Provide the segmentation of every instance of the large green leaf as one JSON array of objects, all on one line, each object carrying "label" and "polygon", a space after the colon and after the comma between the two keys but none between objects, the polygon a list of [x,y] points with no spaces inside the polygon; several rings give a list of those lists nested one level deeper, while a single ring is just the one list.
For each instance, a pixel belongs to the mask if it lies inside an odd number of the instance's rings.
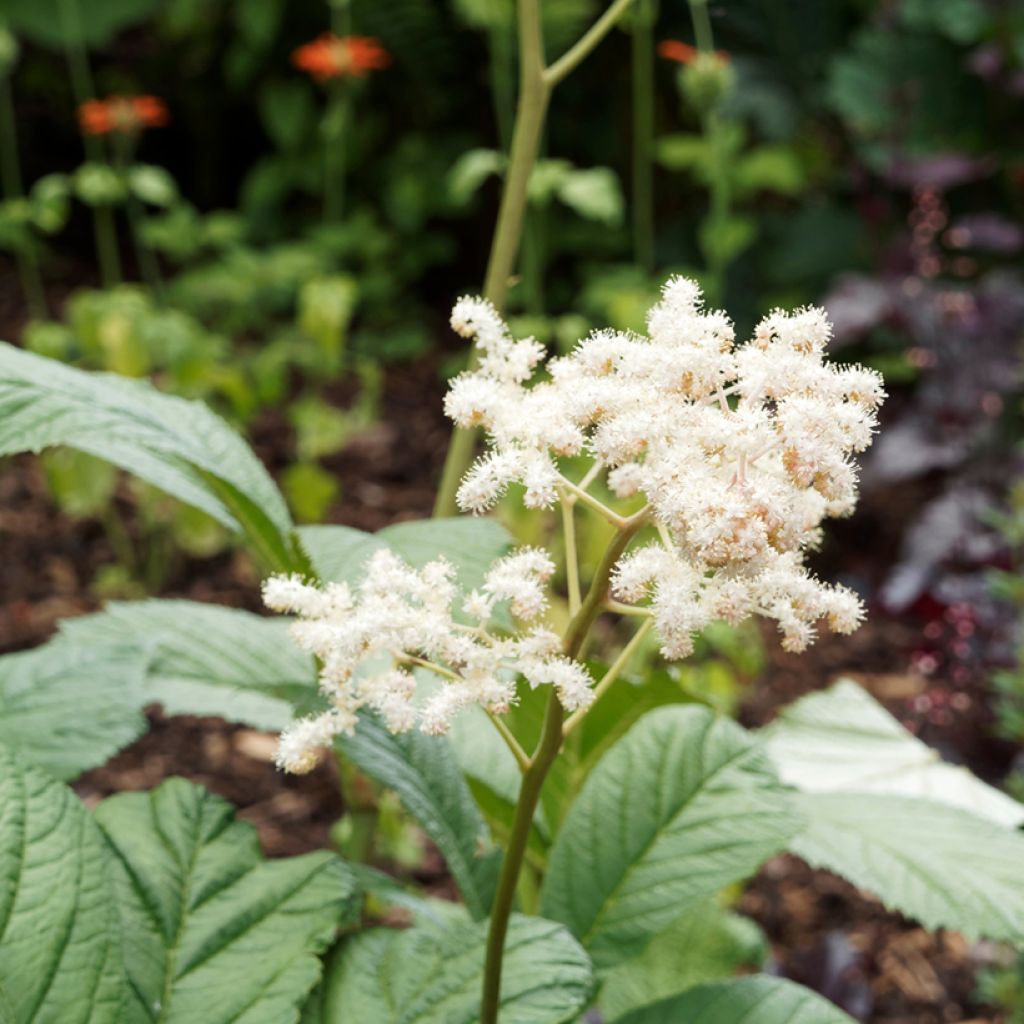
[{"label": "large green leaf", "polygon": [[158,392],[147,383],[106,374],[89,373],[0,342],[0,455],[65,445],[114,463],[188,504],[201,509],[230,528],[244,532],[265,562],[276,570],[300,567],[291,540],[292,523],[282,495],[244,440],[204,405]]},{"label": "large green leaf", "polygon": [[825,999],[811,991],[784,979],[760,976],[724,982],[702,984],[679,996],[658,1002],[636,1011],[621,1019],[620,1024],[854,1024],[853,1019]]},{"label": "large green leaf", "polygon": [[[43,45],[60,48],[70,42],[79,42],[96,46],[108,43],[119,31],[153,15],[160,5],[160,0],[110,0],[64,3],[60,0],[3,0],[2,13],[10,28]],[[66,16],[70,10],[72,17]]]},{"label": "large green leaf", "polygon": [[960,809],[929,801],[899,796],[846,793],[800,794],[799,805],[808,822],[789,848],[813,866],[831,870],[879,896],[886,905],[916,919],[929,928],[949,927],[972,935],[1017,942],[1024,941],[1024,836]]},{"label": "large green leaf", "polygon": [[500,855],[492,846],[487,827],[461,774],[449,741],[445,737],[427,736],[417,732],[392,735],[374,715],[363,715],[353,737],[340,737],[336,742],[341,751],[367,775],[396,792],[408,812],[416,819],[439,849],[473,917],[479,919],[487,913],[492,902]]},{"label": "large green leaf", "polygon": [[280,730],[292,720],[294,705],[304,706],[316,700],[315,670],[312,658],[298,649],[289,638],[287,620],[271,619],[243,611],[183,600],[150,600],[136,603],[110,603],[103,612],[64,621],[61,625],[62,640],[86,652],[97,646],[135,644],[147,657],[145,678],[139,694],[138,704],[161,703],[168,714],[216,715],[261,729]]},{"label": "large green leaf", "polygon": [[355,583],[362,577],[366,561],[376,551],[387,547],[417,569],[440,556],[447,558],[455,567],[460,584],[468,591],[480,585],[490,564],[509,550],[512,537],[496,520],[484,517],[455,517],[399,523],[372,534],[341,526],[312,526],[299,528],[299,535],[317,573],[322,579]]},{"label": "large green leaf", "polygon": [[664,707],[645,716],[609,751],[589,776],[554,845],[542,893],[541,912],[545,917],[564,922],[589,950],[597,967],[606,969],[640,952],[645,943],[689,908],[726,885],[751,875],[763,861],[783,847],[799,826],[788,792],[780,785],[763,751],[741,727],[700,707]]},{"label": "large green leaf", "polygon": [[45,768],[57,778],[70,779],[101,763],[142,734],[147,723],[139,708],[148,657],[138,648],[116,641],[78,649],[59,641],[30,651],[0,657],[0,742],[17,751],[27,761]]},{"label": "large green leaf", "polygon": [[967,769],[943,761],[939,754],[910,733],[857,684],[843,679],[826,691],[809,694],[783,711],[777,720],[759,732],[783,782],[809,792],[868,792],[919,797],[959,807],[1011,828],[1024,824],[1024,805],[973,776]]},{"label": "large green leaf", "polygon": [[300,1006],[320,976],[319,955],[333,939],[338,926],[356,910],[355,882],[342,863],[326,852],[273,861],[262,861],[254,828],[234,819],[230,804],[183,779],[170,779],[151,793],[121,793],[103,802],[94,813],[116,859],[117,895],[131,995],[118,1024],[161,1022],[220,1024],[286,1024],[298,1022]]},{"label": "large green leaf", "polygon": [[123,967],[115,885],[103,838],[75,794],[37,768],[24,765],[0,746],[0,991],[5,995],[9,1019],[18,1024],[124,1024],[122,1009],[127,993]]},{"label": "large green leaf", "polygon": [[[423,925],[404,931],[373,929],[345,942],[327,963],[319,1024],[349,1024],[354,1021],[382,1024],[475,1024],[479,1019],[486,922],[472,924],[465,920],[439,927]],[[499,1018],[503,1024],[555,1024],[572,1019],[585,1005],[593,984],[590,962],[576,941],[559,925],[537,918],[515,915],[511,920],[505,948]]]},{"label": "large green leaf", "polygon": [[700,983],[721,979],[735,973],[742,967],[761,967],[768,951],[764,935],[752,920],[723,909],[712,900],[690,910],[654,939],[639,956],[620,965],[608,972],[602,983],[599,1002],[604,1021],[611,1024],[632,1010],[681,993]]}]

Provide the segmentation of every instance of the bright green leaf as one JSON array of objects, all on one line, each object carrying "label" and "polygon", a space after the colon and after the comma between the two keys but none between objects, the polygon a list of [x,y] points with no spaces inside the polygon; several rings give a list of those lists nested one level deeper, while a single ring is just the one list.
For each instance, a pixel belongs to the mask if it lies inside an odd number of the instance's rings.
[{"label": "bright green leaf", "polygon": [[232,806],[200,787],[175,777],[149,793],[124,793],[106,799],[94,814],[117,861],[117,899],[132,995],[119,1024],[280,1024],[297,1021],[300,1006],[317,981],[321,970],[318,956],[333,939],[339,924],[351,920],[357,908],[355,881],[338,859],[326,852],[263,862],[254,827],[235,820]]},{"label": "bright green leaf", "polygon": [[183,501],[200,508],[228,527],[243,531],[268,563],[283,570],[294,566],[290,536],[292,525],[283,497],[246,442],[206,406],[161,393],[144,383],[109,375],[87,373],[0,342],[0,455],[65,445],[112,462]]},{"label": "bright green leaf", "polygon": [[837,792],[799,795],[798,805],[808,821],[805,828],[790,844],[790,849],[815,867],[827,869],[874,893],[890,908],[920,921],[926,928],[954,928],[968,935],[1020,943],[1024,940],[1024,836],[960,809],[920,799],[897,796]]},{"label": "bright green leaf", "polygon": [[491,562],[508,551],[512,537],[496,520],[482,517],[456,517],[413,521],[397,524],[371,534],[340,526],[316,526],[299,528],[299,535],[321,579],[354,583],[361,578],[366,562],[373,552],[386,546],[417,569],[439,556],[444,556],[454,565],[460,585],[467,591],[479,586]]},{"label": "bright green leaf", "polygon": [[466,205],[488,178],[494,175],[501,176],[504,172],[507,161],[504,155],[492,149],[474,149],[463,153],[448,172],[447,181],[448,192],[452,201],[459,205]]},{"label": "bright green leaf", "polygon": [[170,207],[178,197],[177,185],[170,173],[162,167],[153,165],[137,165],[130,168],[127,175],[129,188],[138,199],[150,205],[160,207]]},{"label": "bright green leaf", "polygon": [[787,196],[797,195],[804,188],[806,179],[804,170],[796,151],[790,146],[777,144],[759,146],[739,160],[735,168],[735,187],[740,195],[761,191],[768,191]]},{"label": "bright green leaf", "polygon": [[600,992],[599,1003],[605,1022],[611,1024],[632,1010],[681,993],[698,984],[726,977],[743,968],[761,967],[768,951],[764,935],[753,921],[708,902],[690,910],[666,930],[657,935],[640,955],[612,969],[604,978]]},{"label": "bright green leaf", "polygon": [[105,761],[144,732],[147,723],[140,711],[147,658],[138,647],[116,641],[79,648],[60,640],[30,651],[0,656],[0,742],[17,751],[25,761],[45,768],[60,779],[70,779]]},{"label": "bright green leaf", "polygon": [[912,735],[862,688],[850,680],[841,680],[826,691],[809,694],[783,710],[779,718],[759,732],[783,782],[812,793],[845,792],[890,794],[927,799],[966,810],[1012,829],[1024,824],[1024,805],[973,776],[966,768],[944,762],[937,752]]},{"label": "bright green leaf", "polygon": [[541,900],[542,915],[567,924],[589,950],[597,967],[606,969],[640,952],[648,941],[690,907],[729,884],[747,877],[782,847],[800,826],[789,796],[777,780],[763,751],[740,726],[699,707],[664,707],[647,714],[602,759],[588,777],[552,849]]},{"label": "bright green leaf", "polygon": [[[60,0],[4,0],[3,15],[10,28],[43,45],[58,49],[63,48],[66,43],[82,42],[90,46],[100,46],[110,41],[120,31],[147,18],[157,10],[160,0],[104,0],[100,3],[66,5]],[[69,10],[78,13],[79,17],[69,18],[65,15]]]},{"label": "bright green leaf", "polygon": [[479,919],[487,913],[493,898],[500,855],[492,846],[486,825],[461,774],[449,741],[445,737],[429,736],[417,732],[395,735],[389,732],[375,716],[363,715],[353,736],[340,736],[335,742],[342,753],[373,779],[396,792],[405,807],[439,849],[473,917]]},{"label": "bright green leaf", "polygon": [[39,769],[23,765],[9,752],[0,746],[0,911],[0,984],[13,1024],[125,1024],[123,1009],[128,994],[122,959],[123,936],[119,928],[115,882],[105,844],[98,829],[74,793]]},{"label": "bright green leaf", "polygon": [[557,190],[558,199],[584,218],[617,227],[622,221],[624,212],[624,201],[618,177],[612,169],[604,167],[596,167],[583,170],[574,170],[568,174]]},{"label": "bright green leaf", "polygon": [[61,642],[83,650],[133,644],[149,659],[137,705],[160,702],[168,714],[217,715],[258,728],[277,731],[288,725],[293,716],[293,706],[315,701],[315,671],[312,658],[298,649],[289,639],[287,621],[208,604],[178,600],[152,600],[134,603],[110,602],[102,612],[61,622]]},{"label": "bright green leaf", "polygon": [[[486,922],[474,924],[464,921],[440,927],[425,925],[405,930],[373,929],[348,940],[335,952],[326,967],[320,1024],[348,1024],[352,1020],[386,1024],[475,1024],[479,1019]],[[586,954],[563,928],[543,919],[515,915],[511,920],[505,948],[499,1015],[502,1024],[559,1024],[573,1019],[583,1008],[592,988],[592,972]]]},{"label": "bright green leaf", "polygon": [[119,203],[126,197],[125,184],[121,177],[109,165],[98,163],[85,163],[75,171],[73,178],[73,187],[78,198],[88,206],[103,206]]},{"label": "bright green leaf", "polygon": [[854,1024],[853,1019],[819,995],[788,980],[762,976],[757,976],[724,982],[702,984],[679,996],[661,1001],[632,1013],[620,1020],[619,1024]]}]

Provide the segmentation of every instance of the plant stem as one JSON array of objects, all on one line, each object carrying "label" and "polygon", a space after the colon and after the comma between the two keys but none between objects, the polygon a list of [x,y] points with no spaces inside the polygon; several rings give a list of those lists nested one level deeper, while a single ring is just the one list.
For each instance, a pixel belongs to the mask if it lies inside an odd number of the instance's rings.
[{"label": "plant stem", "polygon": [[[0,74],[0,172],[5,199],[16,199],[23,197],[23,191],[12,94],[9,74]],[[15,254],[19,277],[30,314],[35,318],[47,318],[47,310],[43,285],[34,239],[28,230],[25,248],[17,248]]]},{"label": "plant stem", "polygon": [[134,158],[134,150],[137,137],[125,134],[121,134],[114,139],[114,167],[123,183],[126,194],[126,210],[138,267],[144,280],[153,292],[158,302],[162,301],[162,280],[158,264],[153,252],[145,242],[143,234],[143,209],[137,197],[132,193],[128,179],[128,169]]},{"label": "plant stem", "polygon": [[102,283],[106,289],[113,287],[122,281],[121,265],[115,226],[111,207],[105,204],[92,207],[94,231]]},{"label": "plant stem", "polygon": [[654,125],[654,26],[656,15],[656,0],[638,0],[632,27],[632,54],[633,148],[633,230],[635,259],[648,275],[654,271],[653,149]]},{"label": "plant stem", "polygon": [[[523,778],[492,910],[487,941],[480,1024],[497,1024],[504,945],[513,902],[533,819],[544,781],[562,748],[564,712],[556,692],[552,689],[548,701],[541,737]],[[635,534],[646,522],[648,511],[646,507],[626,521],[605,552],[590,588],[578,611],[571,620],[563,638],[563,653],[570,658],[577,656],[592,625],[599,614],[608,589],[612,569]]]},{"label": "plant stem", "polygon": [[[518,15],[520,62],[519,94],[508,167],[484,281],[484,295],[500,313],[504,311],[510,282],[520,248],[529,179],[538,154],[550,95],[550,86],[544,81],[544,57],[539,0],[520,0]],[[438,517],[455,515],[458,510],[455,497],[460,482],[473,458],[475,443],[475,431],[458,427],[452,434],[433,514]],[[469,368],[476,366],[477,357],[475,348],[470,352]]]},{"label": "plant stem", "polygon": [[560,750],[562,741],[563,709],[553,688],[549,696],[541,738],[528,769],[524,774],[492,911],[487,942],[480,1024],[497,1024],[500,998],[501,973],[505,939],[526,846],[543,783]]},{"label": "plant stem", "polygon": [[[538,154],[551,92],[596,46],[612,28],[633,0],[614,0],[598,21],[553,65],[546,67],[545,62],[539,0],[518,0],[518,24],[520,63],[519,94],[508,169],[486,272],[483,294],[500,313],[504,312],[509,286],[520,248],[529,179]],[[455,496],[460,482],[473,459],[476,431],[458,427],[453,433],[442,474],[434,511],[435,517],[452,516],[458,511]],[[475,349],[470,352],[468,366],[475,367],[477,358]]]},{"label": "plant stem", "polygon": [[581,593],[579,573],[578,553],[575,530],[575,498],[571,497],[563,492],[560,497],[566,564],[567,584],[570,615],[575,615],[581,605]]},{"label": "plant stem", "polygon": [[[653,618],[647,617],[623,648],[621,652],[594,689],[594,703],[598,700],[619,677],[621,673],[653,625]],[[566,720],[563,730],[563,736],[567,738],[585,717],[587,708],[580,708]]]},{"label": "plant stem", "polygon": [[549,84],[556,85],[571,73],[603,39],[619,20],[633,0],[614,0],[604,13],[578,41],[561,57],[546,70],[545,77]]},{"label": "plant stem", "polygon": [[713,34],[708,9],[707,0],[688,0],[697,48],[703,53],[709,54],[714,52]]}]

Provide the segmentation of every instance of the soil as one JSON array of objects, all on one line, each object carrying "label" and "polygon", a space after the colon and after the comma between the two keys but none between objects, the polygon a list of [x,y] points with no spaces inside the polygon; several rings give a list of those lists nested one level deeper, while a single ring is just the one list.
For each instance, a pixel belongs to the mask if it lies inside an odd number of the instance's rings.
[{"label": "soil", "polygon": [[[991,946],[970,944],[956,934],[929,934],[832,875],[812,870],[793,857],[769,861],[741,898],[740,909],[758,921],[771,941],[773,969],[824,992],[859,1019],[874,1024],[936,1024],[1003,1020],[974,999],[976,969],[997,955]],[[985,679],[980,671],[954,674],[950,664],[921,668],[922,620],[910,614],[894,619],[875,609],[867,625],[850,638],[823,638],[811,652],[797,657],[782,652],[770,630],[765,631],[769,667],[745,697],[741,718],[750,726],[768,721],[781,705],[844,674],[856,678],[929,743],[991,780],[1003,777],[1016,750],[992,740]],[[148,789],[170,775],[182,775],[229,799],[255,827],[269,857],[287,856],[330,845],[330,829],[342,813],[333,764],[326,763],[304,778],[283,776],[272,766],[273,737],[215,719],[167,717],[152,707],[149,733],[109,762],[76,781],[75,788],[90,805],[116,791]],[[34,646],[51,636],[57,620],[95,609],[100,603],[90,586],[99,569],[114,559],[106,534],[97,522],[71,520],[55,512],[36,459],[20,456],[6,461],[0,474],[0,533],[5,558],[0,578],[0,652]],[[344,491],[331,519],[366,530],[430,514],[435,480],[448,436],[441,412],[439,376],[434,361],[389,369],[378,424],[325,463],[341,482]],[[244,557],[230,552],[208,559],[180,558],[170,568],[160,593],[258,610],[256,577]],[[282,468],[289,448],[288,430],[279,415],[267,414],[251,430],[255,447],[273,471]],[[858,572],[882,571],[872,560],[892,552],[892,539],[862,534],[853,550]],[[415,877],[438,892],[447,886],[438,856],[430,850]],[[120,509],[131,529],[133,512],[126,496]]]}]

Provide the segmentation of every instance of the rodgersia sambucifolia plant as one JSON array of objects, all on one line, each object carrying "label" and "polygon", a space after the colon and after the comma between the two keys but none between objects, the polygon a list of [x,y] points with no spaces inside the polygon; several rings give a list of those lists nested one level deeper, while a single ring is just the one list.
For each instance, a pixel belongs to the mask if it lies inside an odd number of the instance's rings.
[{"label": "rodgersia sambucifolia plant", "polygon": [[[648,316],[647,337],[598,330],[559,359],[509,332],[501,313],[515,266],[527,188],[552,90],[613,27],[630,0],[617,0],[558,60],[546,64],[538,0],[518,0],[521,95],[483,297],[458,300],[450,323],[474,348],[469,368],[451,383],[444,406],[456,427],[437,507],[476,515],[399,524],[371,535],[339,526],[296,527],[278,487],[243,440],[206,408],[113,375],[90,374],[0,343],[0,456],[63,444],[114,463],[236,532],[265,571],[264,601],[291,621],[181,600],[121,603],[65,623],[42,648],[0,657],[0,1022],[263,1024],[559,1024],[597,1017],[608,1024],[852,1024],[833,1004],[779,978],[731,976],[764,960],[754,925],[730,913],[721,895],[783,849],[844,876],[922,924],[1024,945],[1024,807],[929,751],[852,682],[806,697],[756,734],[711,711],[651,664],[649,639],[669,663],[686,658],[707,626],[759,616],[776,621],[787,650],[803,651],[821,627],[848,633],[863,615],[852,591],[816,580],[804,564],[827,518],[850,514],[856,498],[855,455],[870,444],[884,389],[876,372],[825,360],[830,328],[822,310],[772,311],[741,344],[726,313],[706,309],[696,283],[674,276]],[[330,747],[351,782],[355,769],[394,792],[443,855],[462,902],[440,901],[326,851],[263,863],[252,831],[204,788],[173,778],[150,793],[117,793],[89,813],[63,782],[103,762],[146,728],[141,709],[156,701],[170,713],[212,714],[281,734],[277,762],[287,772],[308,772]],[[560,513],[558,557],[539,546],[515,549],[487,512],[509,490],[537,517]],[[582,516],[595,517],[610,540],[598,558],[580,543]],[[410,914],[408,929],[378,926],[382,903]]]},{"label": "rodgersia sambucifolia plant", "polygon": [[[457,426],[483,428],[489,447],[463,478],[457,500],[465,511],[484,513],[515,483],[529,509],[562,509],[570,620],[559,633],[545,621],[549,583],[557,569],[547,551],[519,549],[493,562],[480,588],[460,593],[452,564],[440,557],[417,570],[386,550],[373,555],[357,588],[339,582],[317,587],[295,575],[268,578],[263,595],[271,609],[298,616],[291,630],[295,643],[318,658],[327,711],[295,722],[281,737],[277,763],[287,771],[307,772],[338,734],[356,732],[361,709],[373,709],[392,733],[446,734],[459,711],[474,703],[484,709],[523,774],[491,917],[481,1019],[497,1020],[503,945],[528,838],[546,777],[568,736],[609,686],[653,623],[663,656],[674,661],[691,654],[695,635],[716,619],[735,623],[755,614],[777,620],[787,650],[803,651],[822,620],[838,632],[851,632],[863,617],[860,601],[851,591],[816,580],[804,566],[804,554],[820,540],[822,520],[852,512],[857,482],[851,456],[869,446],[884,391],[879,374],[858,366],[835,367],[822,359],[830,330],[823,310],[776,311],[760,322],[751,341],[738,347],[727,315],[705,310],[695,282],[674,277],[649,315],[648,339],[605,330],[591,335],[566,356],[544,362],[544,348],[532,339],[515,340],[490,302],[465,297],[453,308],[452,327],[478,347],[478,365],[452,381],[444,407]],[[600,680],[593,679],[580,655],[600,614],[634,617],[635,635]],[[543,730],[535,749],[526,752],[502,719],[519,700],[519,687],[548,689]],[[574,545],[577,509],[602,517],[617,531],[599,565],[580,567]],[[419,696],[415,669],[427,670],[438,684],[428,697]],[[590,465],[575,479],[562,470],[561,460],[584,456]],[[511,631],[494,626],[495,610],[508,606],[516,625]],[[609,506],[592,493],[603,477],[617,503]]]}]

